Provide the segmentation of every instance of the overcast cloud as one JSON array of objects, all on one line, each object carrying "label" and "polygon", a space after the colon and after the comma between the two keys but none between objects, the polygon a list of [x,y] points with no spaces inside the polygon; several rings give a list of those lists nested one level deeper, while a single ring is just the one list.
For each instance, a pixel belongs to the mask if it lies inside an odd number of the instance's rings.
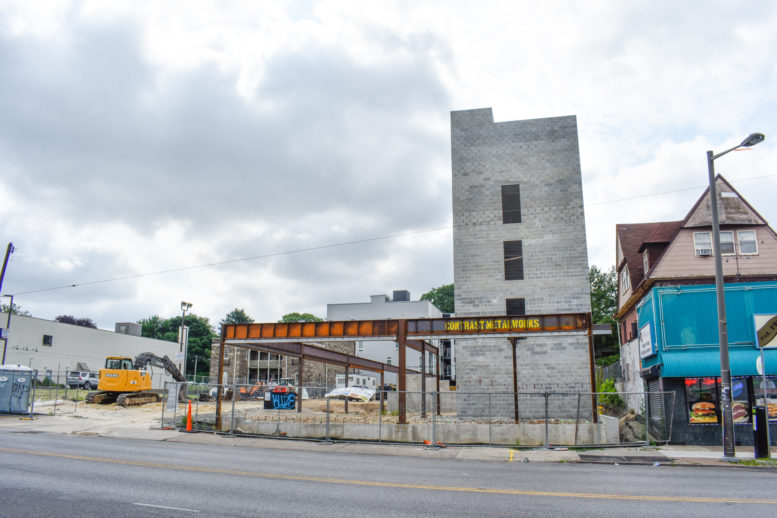
[{"label": "overcast cloud", "polygon": [[[777,5],[768,1],[750,2],[746,8],[726,2],[542,2],[392,2],[9,2],[0,5],[0,245],[15,244],[2,291],[35,316],[50,319],[62,313],[91,318],[103,328],[153,315],[174,316],[182,299],[194,303],[193,311],[216,322],[235,306],[243,308],[258,321],[273,321],[292,310],[325,316],[326,303],[369,301],[369,295],[409,288],[414,299],[432,288],[452,281],[449,111],[493,106],[497,121],[577,114],[585,198],[589,262],[605,268],[613,264],[615,223],[682,219],[706,185],[706,150],[730,148],[753,130],[767,134],[767,141],[750,151],[726,156],[715,165],[770,223],[777,223],[777,130]],[[181,268],[252,257],[257,259],[191,269]],[[75,284],[79,287],[26,293]]]}]

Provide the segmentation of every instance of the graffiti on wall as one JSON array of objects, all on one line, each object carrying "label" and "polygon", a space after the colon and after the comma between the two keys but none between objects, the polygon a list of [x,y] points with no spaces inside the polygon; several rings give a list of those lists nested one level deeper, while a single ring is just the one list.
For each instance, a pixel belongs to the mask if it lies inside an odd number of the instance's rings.
[{"label": "graffiti on wall", "polygon": [[296,405],[296,396],[294,392],[277,393],[273,392],[271,395],[272,404],[274,409],[286,409],[293,410]]}]

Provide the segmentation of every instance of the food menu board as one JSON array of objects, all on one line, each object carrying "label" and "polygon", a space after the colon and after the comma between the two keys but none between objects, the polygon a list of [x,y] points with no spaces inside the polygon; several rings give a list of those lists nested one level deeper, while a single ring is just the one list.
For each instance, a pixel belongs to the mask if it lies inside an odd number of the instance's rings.
[{"label": "food menu board", "polygon": [[689,422],[693,424],[718,424],[718,418],[717,406],[718,402],[717,378],[685,378],[686,394],[686,400],[688,404],[689,416]]}]

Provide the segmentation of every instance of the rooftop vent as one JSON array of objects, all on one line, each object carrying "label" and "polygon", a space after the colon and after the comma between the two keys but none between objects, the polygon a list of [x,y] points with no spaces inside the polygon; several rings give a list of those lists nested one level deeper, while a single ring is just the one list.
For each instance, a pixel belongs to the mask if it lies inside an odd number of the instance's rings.
[{"label": "rooftop vent", "polygon": [[410,301],[410,294],[408,290],[393,290],[393,296],[392,300],[395,302],[405,302]]}]

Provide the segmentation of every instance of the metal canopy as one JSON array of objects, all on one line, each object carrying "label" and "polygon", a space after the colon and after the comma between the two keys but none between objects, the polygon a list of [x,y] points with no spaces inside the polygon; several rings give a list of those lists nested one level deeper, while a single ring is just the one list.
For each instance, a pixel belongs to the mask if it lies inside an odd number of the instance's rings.
[{"label": "metal canopy", "polygon": [[[589,345],[589,366],[593,393],[595,389],[593,366],[593,335],[611,335],[610,326],[593,325],[590,313],[572,313],[516,316],[483,316],[444,318],[364,320],[280,323],[227,324],[222,326],[218,382],[222,384],[224,347],[229,345],[271,352],[300,358],[300,374],[304,359],[343,365],[347,370],[350,366],[378,372],[396,372],[398,376],[398,389],[399,423],[406,424],[406,347],[422,352],[422,361],[426,362],[424,351],[429,351],[439,358],[437,348],[425,342],[426,339],[471,339],[491,337],[510,339],[515,357],[518,338],[533,336],[555,336],[562,335],[587,336]],[[395,367],[370,360],[325,349],[305,342],[326,341],[355,341],[381,340],[396,341],[399,349],[399,366]],[[221,391],[217,393],[217,427],[221,421]],[[426,392],[425,383],[427,374],[422,374],[422,391]],[[595,399],[592,395],[593,416],[596,420]],[[436,369],[437,389],[439,395],[439,369]],[[514,359],[514,386],[517,378]],[[516,400],[516,423],[518,417]]]}]

